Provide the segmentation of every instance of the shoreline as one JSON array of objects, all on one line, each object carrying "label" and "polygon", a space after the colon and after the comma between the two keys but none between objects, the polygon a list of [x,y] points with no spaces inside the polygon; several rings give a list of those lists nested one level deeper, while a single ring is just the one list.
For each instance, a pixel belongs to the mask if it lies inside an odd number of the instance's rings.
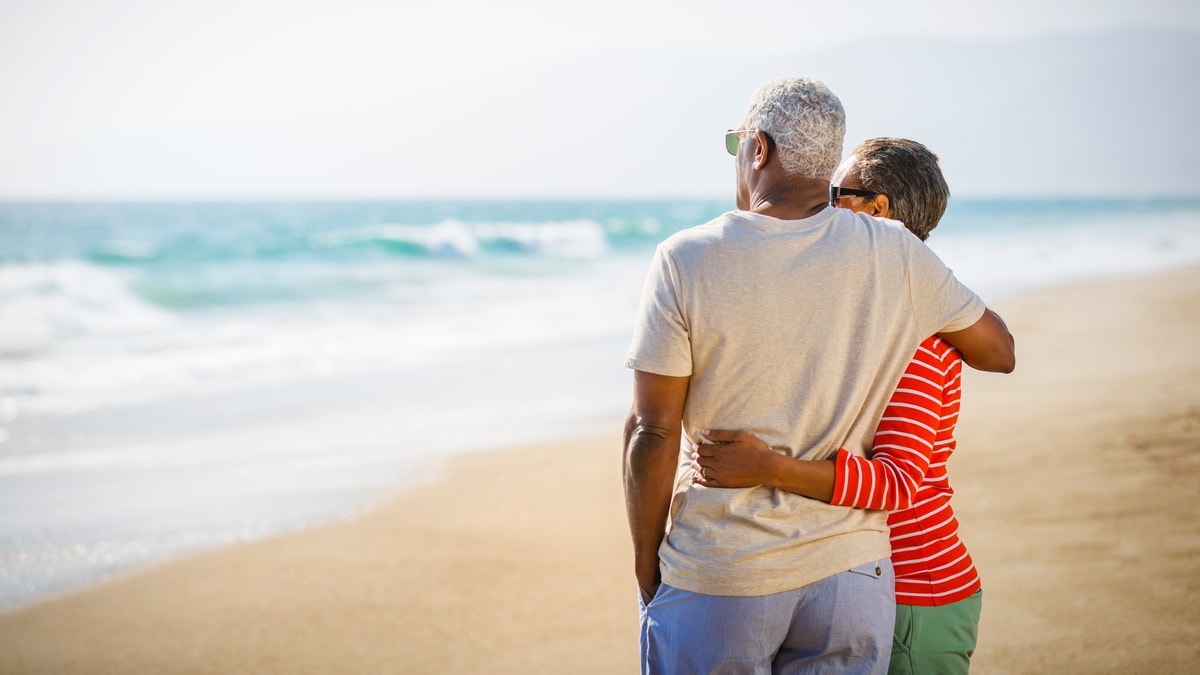
[{"label": "shoreline", "polygon": [[[431,480],[403,490],[395,499],[357,519],[191,555],[94,587],[0,613],[0,672],[322,672],[350,670],[380,672],[636,672],[637,614],[619,473],[619,419],[611,436],[465,453],[436,460]],[[1200,333],[1200,266],[1187,266],[1136,276],[1070,283],[994,303],[1017,338],[1018,370],[1007,377],[970,372],[965,379],[959,446],[950,467],[962,533],[983,578],[985,600],[974,672],[1183,672],[1200,657],[1200,590],[1190,573],[1200,545],[1200,355],[1194,354],[1194,336]]]},{"label": "shoreline", "polygon": [[[0,455],[0,560],[0,613],[112,580],[179,557],[347,520],[383,504],[425,475],[424,465],[466,452],[537,443],[574,433],[594,433],[609,427],[621,404],[607,405],[625,391],[618,349],[607,339],[481,353],[446,368],[431,363],[419,369],[387,370],[296,382],[224,396],[208,395],[123,408],[87,411],[67,417],[27,418],[12,425],[15,436]],[[579,374],[573,389],[554,390],[549,385],[565,371]],[[534,420],[526,410],[567,412],[557,420]],[[573,353],[591,355],[582,369],[572,366]],[[482,363],[490,357],[501,363],[488,371]]]}]

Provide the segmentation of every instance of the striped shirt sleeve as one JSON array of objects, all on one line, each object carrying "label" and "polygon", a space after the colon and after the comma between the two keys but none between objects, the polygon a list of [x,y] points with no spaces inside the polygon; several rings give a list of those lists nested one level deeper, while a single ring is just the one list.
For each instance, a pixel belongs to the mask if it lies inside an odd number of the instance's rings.
[{"label": "striped shirt sleeve", "polygon": [[869,509],[894,511],[910,508],[929,468],[942,412],[944,387],[948,373],[942,355],[929,348],[928,342],[921,345],[905,371],[883,415],[874,438],[872,459],[856,456],[843,448],[838,450],[832,504]]}]

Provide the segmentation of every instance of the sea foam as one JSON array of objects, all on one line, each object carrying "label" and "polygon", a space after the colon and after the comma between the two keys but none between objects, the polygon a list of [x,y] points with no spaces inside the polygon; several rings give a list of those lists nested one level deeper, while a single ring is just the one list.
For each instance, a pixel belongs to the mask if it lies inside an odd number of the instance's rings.
[{"label": "sea foam", "polygon": [[129,289],[129,273],[102,268],[78,261],[69,260],[54,263],[0,265],[0,358],[30,355],[52,347],[58,341],[75,338],[100,337],[124,337],[162,329],[175,323],[172,316],[140,299]]}]

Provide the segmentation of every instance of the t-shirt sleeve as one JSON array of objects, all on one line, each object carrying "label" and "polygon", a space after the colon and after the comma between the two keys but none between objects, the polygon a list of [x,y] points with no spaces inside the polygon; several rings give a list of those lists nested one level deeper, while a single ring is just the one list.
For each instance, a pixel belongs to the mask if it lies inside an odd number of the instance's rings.
[{"label": "t-shirt sleeve", "polygon": [[680,278],[675,264],[666,248],[660,245],[656,252],[647,278],[637,316],[632,343],[626,357],[626,367],[660,375],[682,377],[692,375],[691,349],[685,311],[681,301]]},{"label": "t-shirt sleeve", "polygon": [[986,308],[984,301],[958,280],[950,269],[926,246],[914,237],[909,245],[909,290],[915,318],[924,335],[961,330],[969,327],[981,318]]}]

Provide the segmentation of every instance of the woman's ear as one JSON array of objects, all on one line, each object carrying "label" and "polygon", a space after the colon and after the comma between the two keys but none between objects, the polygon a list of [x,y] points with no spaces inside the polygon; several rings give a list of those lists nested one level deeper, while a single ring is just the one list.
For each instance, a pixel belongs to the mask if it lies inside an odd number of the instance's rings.
[{"label": "woman's ear", "polygon": [[886,194],[881,193],[876,195],[870,206],[870,214],[874,216],[885,218],[891,218],[890,201]]}]

